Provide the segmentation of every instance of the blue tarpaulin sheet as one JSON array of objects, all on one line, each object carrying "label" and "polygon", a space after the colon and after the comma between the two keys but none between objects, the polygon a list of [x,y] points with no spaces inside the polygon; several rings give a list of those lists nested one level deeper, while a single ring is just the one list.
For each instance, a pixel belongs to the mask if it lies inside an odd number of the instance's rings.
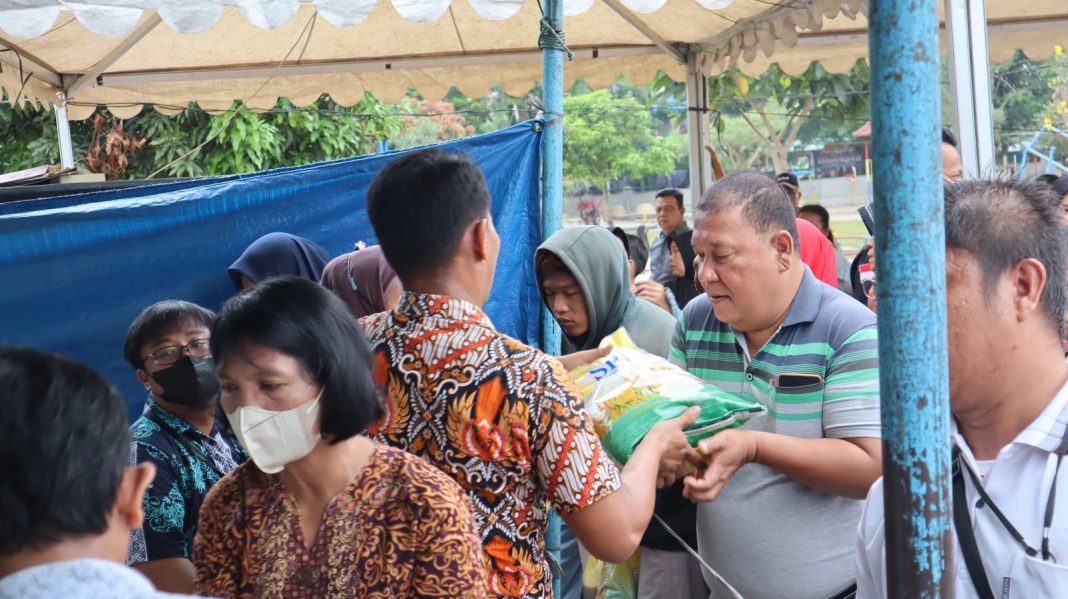
[{"label": "blue tarpaulin sheet", "polygon": [[[122,392],[132,417],[141,411],[145,392],[121,354],[126,329],[144,307],[164,299],[186,299],[216,311],[236,291],[225,270],[253,240],[271,231],[283,231],[308,238],[322,245],[332,257],[352,250],[355,241],[377,242],[365,210],[365,192],[375,175],[402,151],[257,173],[10,203],[0,213],[0,339],[4,344],[38,347],[80,360],[107,377]],[[492,198],[492,216],[502,241],[492,293],[485,310],[499,330],[536,347],[540,340],[540,302],[532,271],[532,257],[540,239],[540,122],[530,121],[490,134],[439,144],[438,149],[466,155],[483,170]]]}]

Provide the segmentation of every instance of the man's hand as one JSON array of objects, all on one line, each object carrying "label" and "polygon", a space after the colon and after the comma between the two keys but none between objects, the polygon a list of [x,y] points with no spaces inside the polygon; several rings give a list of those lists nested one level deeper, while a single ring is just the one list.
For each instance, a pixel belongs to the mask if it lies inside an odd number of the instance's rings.
[{"label": "man's hand", "polygon": [[576,352],[565,356],[556,357],[567,371],[571,371],[579,367],[593,362],[609,355],[613,349],[609,346]]},{"label": "man's hand", "polygon": [[635,292],[637,296],[654,304],[671,313],[670,305],[667,297],[666,288],[662,285],[652,280],[644,280],[635,282]]},{"label": "man's hand", "polygon": [[649,444],[659,448],[659,463],[656,487],[660,488],[672,484],[683,476],[683,468],[686,461],[699,466],[702,462],[701,457],[690,445],[683,431],[694,423],[700,415],[700,408],[694,405],[677,418],[663,421],[657,424],[646,434],[639,447]]},{"label": "man's hand", "polygon": [[757,438],[749,431],[738,429],[728,429],[701,441],[698,448],[700,455],[704,456],[707,466],[704,471],[685,478],[683,495],[694,502],[710,502],[717,498],[729,480],[741,466],[755,461],[757,456]]}]

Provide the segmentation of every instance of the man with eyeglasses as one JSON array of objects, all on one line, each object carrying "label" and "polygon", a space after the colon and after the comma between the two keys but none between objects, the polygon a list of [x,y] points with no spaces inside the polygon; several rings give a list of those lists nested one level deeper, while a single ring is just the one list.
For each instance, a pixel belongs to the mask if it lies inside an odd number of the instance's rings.
[{"label": "man with eyeglasses", "polygon": [[217,418],[218,384],[210,351],[210,329],[215,319],[214,312],[185,301],[166,300],[147,307],[129,327],[124,344],[124,355],[148,393],[143,414],[132,426],[131,463],[136,464],[151,462],[158,473],[144,495],[144,525],[132,532],[127,562],[151,580],[159,590],[193,594],[194,570],[191,557],[201,503],[212,485],[248,458],[224,418]]},{"label": "man with eyeglasses", "polygon": [[652,279],[662,285],[668,285],[674,281],[676,277],[671,271],[670,259],[669,238],[690,230],[685,219],[685,210],[682,193],[675,189],[664,189],[657,193],[655,201],[657,222],[661,230],[650,249],[650,264]]}]

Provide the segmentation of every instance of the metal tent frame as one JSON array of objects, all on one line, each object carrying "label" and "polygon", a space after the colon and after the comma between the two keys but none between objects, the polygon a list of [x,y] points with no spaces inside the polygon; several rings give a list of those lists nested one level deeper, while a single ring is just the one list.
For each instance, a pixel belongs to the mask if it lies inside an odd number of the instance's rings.
[{"label": "metal tent frame", "polygon": [[[888,570],[891,596],[926,597],[950,596],[952,581],[946,574],[950,522],[947,365],[941,180],[935,176],[941,164],[936,142],[940,121],[939,80],[938,0],[869,0],[873,117],[872,121],[877,225],[876,242],[880,259],[879,322]],[[986,34],[985,1],[944,0],[950,43],[957,127],[967,173],[977,175],[992,166],[993,149]],[[711,184],[711,174],[702,157],[709,126],[706,73],[723,64],[725,54],[709,54],[703,47],[671,44],[617,0],[602,0],[649,40],[656,52],[664,52],[686,69],[691,175],[695,195],[701,195]],[[565,49],[549,46],[541,51],[546,129],[544,133],[542,221],[544,238],[560,228],[563,196],[563,109]],[[142,23],[89,70],[70,82],[26,57],[26,67],[72,96],[98,82],[139,75],[107,75],[105,71],[159,24],[159,16]],[[60,97],[56,109],[63,166],[74,166],[65,99]],[[544,11],[552,30],[563,33],[563,0],[545,0]],[[560,335],[555,322],[547,313],[544,320],[544,348],[558,354]],[[369,65],[292,65],[291,69],[359,69]],[[857,43],[857,33],[833,35],[823,42]],[[648,52],[648,48],[619,48],[620,55]],[[552,525],[546,542],[551,549],[559,542]],[[736,62],[744,41],[729,51]],[[505,60],[484,56],[476,60]]]}]

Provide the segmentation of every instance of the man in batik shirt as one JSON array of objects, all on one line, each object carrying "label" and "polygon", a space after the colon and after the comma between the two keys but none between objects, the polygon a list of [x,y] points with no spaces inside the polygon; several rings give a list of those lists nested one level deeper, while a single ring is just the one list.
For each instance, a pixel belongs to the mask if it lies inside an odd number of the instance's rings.
[{"label": "man in batik shirt", "polygon": [[193,593],[192,543],[196,532],[200,507],[207,492],[217,481],[247,458],[225,418],[216,418],[218,385],[210,352],[210,328],[216,316],[211,311],[188,302],[171,300],[157,303],[145,309],[130,326],[124,345],[124,355],[148,393],[144,414],[131,425],[132,438],[131,460],[134,464],[151,463],[155,465],[157,475],[144,494],[144,526],[132,531],[128,563],[150,579],[160,590]]},{"label": "man in batik shirt", "polygon": [[543,544],[549,507],[557,509],[590,553],[609,562],[623,561],[633,553],[651,517],[657,483],[675,480],[685,459],[698,460],[681,431],[696,419],[697,410],[655,426],[620,473],[605,453],[581,404],[581,395],[559,361],[496,331],[481,309],[489,294],[500,243],[489,212],[490,199],[481,172],[466,159],[430,149],[397,159],[381,172],[368,191],[368,212],[385,256],[397,272],[406,290],[396,311],[370,316],[365,322],[375,353],[375,378],[387,393],[387,416],[371,430],[377,440],[416,453],[455,478],[467,492],[485,551],[488,589],[493,596],[538,598],[551,596],[551,578]]}]

